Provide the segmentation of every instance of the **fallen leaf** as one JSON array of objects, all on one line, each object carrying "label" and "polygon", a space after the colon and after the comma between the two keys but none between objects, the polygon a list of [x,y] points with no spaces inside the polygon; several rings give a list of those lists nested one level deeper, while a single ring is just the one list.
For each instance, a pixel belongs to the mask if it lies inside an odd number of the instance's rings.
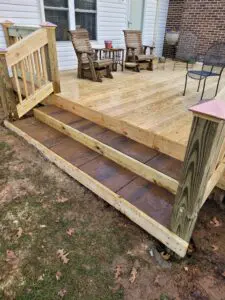
[{"label": "fallen leaf", "polygon": [[159,281],[160,277],[161,276],[157,275],[154,281],[155,286],[156,285],[159,285]]},{"label": "fallen leaf", "polygon": [[64,264],[67,264],[69,261],[70,260],[66,257],[69,255],[69,251],[68,253],[64,252],[64,249],[59,249],[57,252],[57,256],[61,259]]},{"label": "fallen leaf", "polygon": [[70,228],[65,232],[70,236],[72,236],[74,234],[75,230],[74,228]]},{"label": "fallen leaf", "polygon": [[122,271],[122,266],[121,265],[117,265],[115,269],[115,278],[116,280],[119,279],[120,275],[121,277]]},{"label": "fallen leaf", "polygon": [[43,224],[44,225],[40,225],[40,228],[46,228],[47,226]]},{"label": "fallen leaf", "polygon": [[190,269],[186,266],[185,265],[184,269],[187,273],[189,270]]},{"label": "fallen leaf", "polygon": [[17,257],[14,252],[15,251],[9,250],[7,250],[6,253],[7,259],[6,257],[6,262],[7,262],[12,265],[14,266],[18,266],[17,265],[19,261]]},{"label": "fallen leaf", "polygon": [[60,280],[60,279],[62,275],[63,274],[59,271],[57,271],[56,274],[56,279],[59,280]]},{"label": "fallen leaf", "polygon": [[220,227],[221,226],[221,222],[215,217],[213,217],[213,218],[210,222],[211,225],[213,225],[213,227]]},{"label": "fallen leaf", "polygon": [[131,272],[129,280],[131,283],[135,283],[134,282],[136,279],[137,274],[137,270],[134,266],[131,271]]},{"label": "fallen leaf", "polygon": [[58,293],[58,295],[62,298],[66,295],[67,291],[64,287],[63,289],[61,289]]},{"label": "fallen leaf", "polygon": [[44,279],[44,274],[43,274],[38,277],[38,281],[43,281]]},{"label": "fallen leaf", "polygon": [[160,253],[163,259],[167,261],[169,260],[171,255],[170,254],[163,251],[163,252]]},{"label": "fallen leaf", "polygon": [[220,248],[218,246],[213,244],[212,246],[211,246],[213,251],[216,251]]},{"label": "fallen leaf", "polygon": [[17,238],[20,238],[23,232],[23,229],[20,227],[19,226],[17,233]]},{"label": "fallen leaf", "polygon": [[56,200],[57,203],[64,203],[68,201],[68,199],[64,197],[58,197]]}]

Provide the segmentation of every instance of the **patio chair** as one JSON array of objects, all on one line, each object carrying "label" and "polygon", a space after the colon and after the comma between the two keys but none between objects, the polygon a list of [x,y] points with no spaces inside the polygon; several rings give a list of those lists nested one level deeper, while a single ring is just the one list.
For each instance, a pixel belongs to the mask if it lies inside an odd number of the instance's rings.
[{"label": "patio chair", "polygon": [[212,77],[218,77],[218,80],[215,95],[216,96],[217,94],[221,78],[222,73],[225,66],[225,43],[216,43],[209,48],[205,56],[203,61],[203,65],[201,70],[189,70],[186,75],[185,84],[183,95],[185,95],[186,92],[187,82],[188,77],[193,78],[191,79],[199,80],[198,88],[197,91],[199,91],[202,79],[203,80],[204,80],[203,88],[201,96],[201,100],[203,99],[206,83],[207,78]]},{"label": "patio chair", "polygon": [[[123,30],[124,34],[126,47],[126,57],[125,62],[129,64],[130,63],[135,65],[136,69],[139,73],[141,68],[145,68],[148,70],[153,71],[153,61],[154,57],[153,53],[154,47],[142,44],[142,32],[137,30]],[[148,55],[147,52],[148,47],[150,49],[150,53]],[[147,69],[146,67],[147,64]]]},{"label": "patio chair", "polygon": [[185,62],[186,64],[186,68],[188,71],[189,67],[189,63],[194,64],[196,60],[196,56],[197,36],[193,33],[189,31],[184,31],[186,32],[181,32],[179,37],[178,44],[176,48],[176,52],[174,66],[173,70],[175,70],[176,64],[179,62]]},{"label": "patio chair", "polygon": [[92,48],[89,38],[88,30],[82,28],[76,29],[78,30],[69,31],[70,35],[71,35],[72,43],[78,59],[78,78],[83,78],[83,79],[87,78],[98,82],[102,82],[102,77],[104,76],[108,78],[113,78],[112,73],[111,73],[113,61],[109,59],[98,60],[96,57],[95,52]]}]

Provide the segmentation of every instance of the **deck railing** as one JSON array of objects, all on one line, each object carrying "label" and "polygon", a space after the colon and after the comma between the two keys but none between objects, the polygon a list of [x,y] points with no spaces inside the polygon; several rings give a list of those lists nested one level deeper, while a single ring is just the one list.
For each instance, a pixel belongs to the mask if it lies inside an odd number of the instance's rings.
[{"label": "deck railing", "polygon": [[[52,93],[56,93],[60,92],[60,85],[56,49],[55,30],[56,26],[46,22],[41,28],[29,27],[26,31],[24,27],[20,27],[20,32],[16,26],[8,27],[4,30],[8,47],[8,48],[0,50],[0,67],[1,71],[0,88],[2,104],[5,111],[6,116],[21,117],[39,103]],[[20,35],[20,39],[18,36],[18,31]],[[14,92],[16,92],[17,97],[16,98]]]}]

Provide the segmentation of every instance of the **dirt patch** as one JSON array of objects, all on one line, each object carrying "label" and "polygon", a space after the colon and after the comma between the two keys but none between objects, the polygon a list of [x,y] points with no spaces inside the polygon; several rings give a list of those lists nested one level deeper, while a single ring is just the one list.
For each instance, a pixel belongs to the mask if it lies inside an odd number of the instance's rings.
[{"label": "dirt patch", "polygon": [[180,261],[173,256],[169,257],[166,266],[162,263],[158,243],[150,236],[107,204],[46,160],[33,148],[25,142],[1,127],[0,132],[0,168],[0,227],[1,233],[0,256],[0,299],[80,299],[113,300],[122,299],[131,300],[135,299],[157,300],[180,299],[184,300],[195,299],[203,300],[210,299],[225,300],[225,226],[224,213],[218,204],[210,200],[206,202],[199,217],[193,237],[196,249],[191,255]]}]

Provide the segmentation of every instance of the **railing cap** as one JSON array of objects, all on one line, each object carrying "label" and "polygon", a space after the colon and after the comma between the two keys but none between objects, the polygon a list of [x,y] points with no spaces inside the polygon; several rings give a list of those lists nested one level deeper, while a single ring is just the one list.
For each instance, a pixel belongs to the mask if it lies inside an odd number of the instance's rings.
[{"label": "railing cap", "polygon": [[53,28],[57,27],[57,25],[50,22],[44,22],[39,26],[44,27],[55,27]]},{"label": "railing cap", "polygon": [[7,50],[6,48],[0,48],[0,54],[4,54],[8,51]]},{"label": "railing cap", "polygon": [[225,101],[221,100],[213,100],[205,102],[192,106],[189,110],[196,114],[202,114],[206,116],[211,117],[218,119],[225,120]]},{"label": "railing cap", "polygon": [[5,21],[1,21],[0,24],[14,24],[14,22],[10,20],[3,20]]}]

